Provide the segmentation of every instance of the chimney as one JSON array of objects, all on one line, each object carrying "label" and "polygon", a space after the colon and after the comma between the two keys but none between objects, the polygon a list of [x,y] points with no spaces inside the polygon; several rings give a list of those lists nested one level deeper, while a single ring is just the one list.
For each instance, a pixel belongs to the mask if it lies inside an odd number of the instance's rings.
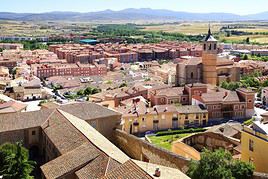
[{"label": "chimney", "polygon": [[164,113],[165,112],[167,112],[168,111],[168,107],[165,107]]},{"label": "chimney", "polygon": [[228,94],[227,90],[226,92],[225,90],[225,94],[223,98],[225,98]]},{"label": "chimney", "polygon": [[161,173],[159,169],[160,168],[156,168],[154,176],[156,177],[160,177]]}]

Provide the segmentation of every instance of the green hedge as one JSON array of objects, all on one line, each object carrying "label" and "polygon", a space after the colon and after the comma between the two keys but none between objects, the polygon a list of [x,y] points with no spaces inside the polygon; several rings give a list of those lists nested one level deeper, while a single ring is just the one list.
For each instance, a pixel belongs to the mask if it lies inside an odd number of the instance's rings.
[{"label": "green hedge", "polygon": [[179,134],[186,133],[190,133],[203,132],[207,130],[203,128],[188,128],[190,129],[186,129],[174,130],[162,131],[156,132],[156,136],[161,136],[170,135]]},{"label": "green hedge", "polygon": [[249,119],[243,122],[244,125],[248,126],[252,124],[254,120],[252,117],[251,119]]}]

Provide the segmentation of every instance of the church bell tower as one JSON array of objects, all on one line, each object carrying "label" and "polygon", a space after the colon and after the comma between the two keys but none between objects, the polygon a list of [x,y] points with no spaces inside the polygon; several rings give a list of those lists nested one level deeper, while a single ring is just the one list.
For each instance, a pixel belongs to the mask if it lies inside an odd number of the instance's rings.
[{"label": "church bell tower", "polygon": [[217,73],[216,69],[217,61],[217,53],[218,49],[217,45],[217,41],[212,35],[211,30],[209,25],[209,28],[207,36],[202,40],[203,44],[202,62],[203,66],[203,83],[214,85],[217,85]]}]

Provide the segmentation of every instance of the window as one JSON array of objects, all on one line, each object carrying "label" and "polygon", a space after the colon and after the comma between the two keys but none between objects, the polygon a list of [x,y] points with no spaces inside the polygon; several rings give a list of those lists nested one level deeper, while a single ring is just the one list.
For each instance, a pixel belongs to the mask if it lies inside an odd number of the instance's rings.
[{"label": "window", "polygon": [[253,152],[254,150],[254,141],[250,139],[249,140],[249,150]]},{"label": "window", "polygon": [[194,120],[194,124],[195,126],[199,126],[199,120]]},{"label": "window", "polygon": [[162,120],[165,120],[165,115],[164,114],[161,116]]},{"label": "window", "polygon": [[212,45],[210,44],[209,46],[209,50],[212,50]]},{"label": "window", "polygon": [[191,73],[191,79],[195,78],[194,77],[194,73],[192,71]]},{"label": "window", "polygon": [[218,49],[217,48],[217,44],[214,44],[214,50]]},{"label": "window", "polygon": [[204,49],[205,51],[206,49],[206,45],[205,43],[203,47]]},{"label": "window", "polygon": [[249,98],[248,103],[251,103],[253,101],[250,99]]},{"label": "window", "polygon": [[173,119],[172,122],[172,128],[174,129],[178,128],[178,120]]},{"label": "window", "polygon": [[32,131],[32,134],[33,136],[36,135],[36,131]]},{"label": "window", "polygon": [[185,119],[188,119],[188,115],[185,115]]},{"label": "window", "polygon": [[156,131],[159,129],[158,126],[159,121],[158,120],[154,120],[153,123],[153,130]]},{"label": "window", "polygon": [[200,116],[196,115],[196,119],[199,119],[199,117]]},{"label": "window", "polygon": [[188,126],[189,124],[189,120],[185,120],[184,123],[185,126]]}]

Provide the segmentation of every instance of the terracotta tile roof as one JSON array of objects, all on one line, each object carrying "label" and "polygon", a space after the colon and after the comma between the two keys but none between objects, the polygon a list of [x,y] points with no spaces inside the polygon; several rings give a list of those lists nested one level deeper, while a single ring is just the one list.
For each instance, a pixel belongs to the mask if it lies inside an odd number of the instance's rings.
[{"label": "terracotta tile roof", "polygon": [[73,172],[80,168],[82,168],[85,164],[90,162],[98,157],[98,156],[102,153],[86,143],[85,143],[73,150],[49,162],[42,166],[41,165],[41,169],[43,173],[47,179],[52,179],[62,177],[68,173]]},{"label": "terracotta tile roof", "polygon": [[77,117],[84,120],[89,120],[93,119],[104,118],[106,117],[120,115],[120,114],[114,111],[102,106],[92,103],[85,102],[83,103],[78,103],[63,105],[62,105],[57,109],[60,109]]},{"label": "terracotta tile roof", "polygon": [[167,112],[177,112],[177,108],[173,105],[157,105],[152,108],[147,108],[145,104],[141,102],[137,103],[135,108],[135,105],[129,106],[124,106],[116,108],[124,117],[129,116],[136,116],[150,114],[155,114]]},{"label": "terracotta tile roof", "polygon": [[240,101],[239,97],[237,93],[238,92],[225,90],[221,90],[217,92],[213,91],[211,91],[207,93],[203,93],[201,97],[202,101],[206,103],[212,102],[229,103],[239,103]]},{"label": "terracotta tile roof", "polygon": [[229,103],[234,102],[240,102],[237,92],[233,91],[228,91],[230,92],[226,92],[228,93],[227,96],[224,97],[223,102]]},{"label": "terracotta tile roof", "polygon": [[202,58],[194,57],[195,58],[190,58],[186,60],[180,62],[180,64],[191,65],[198,65],[202,63]]},{"label": "terracotta tile roof", "polygon": [[152,177],[136,165],[133,161],[129,160],[119,167],[111,171],[105,176],[101,179],[116,179],[114,178],[121,179],[152,179]]},{"label": "terracotta tile roof", "polygon": [[0,132],[11,131],[25,129],[36,127],[40,127],[46,120],[49,116],[54,110],[52,109],[45,109],[47,110],[43,110],[31,112],[20,113],[4,114],[0,115]]},{"label": "terracotta tile roof", "polygon": [[77,147],[88,141],[86,137],[84,136],[60,113],[56,110],[47,118],[47,119],[43,124],[42,126],[41,126],[44,132],[61,154],[63,154],[75,149]]},{"label": "terracotta tile roof", "polygon": [[103,154],[101,155],[100,155],[95,159],[84,167],[76,172],[75,171],[76,176],[80,179],[86,179],[93,178],[91,179],[100,178],[106,175],[106,173],[120,166],[121,164],[111,158],[107,157],[107,156]]},{"label": "terracotta tile roof", "polygon": [[169,88],[157,90],[156,91],[155,95],[158,96],[166,96],[170,97],[183,95],[184,93],[184,87],[176,87],[174,88]]},{"label": "terracotta tile roof", "polygon": [[27,106],[28,105],[19,102],[13,101],[10,101],[0,104],[0,114],[11,113],[20,111],[26,108]]},{"label": "terracotta tile roof", "polygon": [[195,113],[206,113],[209,111],[201,109],[199,106],[195,105],[187,105],[185,106],[181,106],[177,107],[177,111],[180,113],[186,114]]}]

